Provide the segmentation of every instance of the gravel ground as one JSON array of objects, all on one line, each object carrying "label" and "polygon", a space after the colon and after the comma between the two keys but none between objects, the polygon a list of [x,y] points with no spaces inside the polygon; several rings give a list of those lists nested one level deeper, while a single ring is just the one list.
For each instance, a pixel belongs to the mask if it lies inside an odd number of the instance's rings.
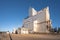
[{"label": "gravel ground", "polygon": [[54,35],[42,34],[11,34],[11,39],[10,39],[9,35],[5,34],[6,35],[0,35],[0,40],[56,40],[60,40],[60,35]]}]

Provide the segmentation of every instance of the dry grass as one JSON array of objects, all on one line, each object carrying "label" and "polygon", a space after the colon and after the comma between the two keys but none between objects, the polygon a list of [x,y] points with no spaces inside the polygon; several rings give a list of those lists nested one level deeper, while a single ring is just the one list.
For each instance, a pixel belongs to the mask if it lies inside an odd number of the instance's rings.
[{"label": "dry grass", "polygon": [[[60,40],[60,35],[54,35],[42,34],[11,34],[11,36],[12,40]],[[9,35],[0,35],[0,40],[10,40]]]}]

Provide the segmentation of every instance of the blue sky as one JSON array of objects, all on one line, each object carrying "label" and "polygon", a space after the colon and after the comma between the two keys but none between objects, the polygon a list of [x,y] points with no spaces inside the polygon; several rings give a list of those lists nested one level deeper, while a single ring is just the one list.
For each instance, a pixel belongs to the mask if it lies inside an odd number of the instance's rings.
[{"label": "blue sky", "polygon": [[28,12],[29,14],[28,10],[29,12],[29,7],[33,7],[34,8],[38,11],[48,6],[49,6],[50,14],[50,15],[52,22],[52,26],[55,27],[60,27],[59,23],[60,25],[60,0],[0,0],[0,31],[12,31],[14,29],[12,28],[17,28],[22,26],[23,24],[23,19],[29,15]]}]

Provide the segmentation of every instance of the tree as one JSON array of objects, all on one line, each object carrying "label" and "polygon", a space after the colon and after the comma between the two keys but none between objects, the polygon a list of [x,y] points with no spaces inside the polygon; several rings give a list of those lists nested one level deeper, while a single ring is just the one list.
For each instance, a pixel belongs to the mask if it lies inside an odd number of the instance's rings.
[{"label": "tree", "polygon": [[60,28],[59,27],[57,33],[59,33],[60,32]]}]

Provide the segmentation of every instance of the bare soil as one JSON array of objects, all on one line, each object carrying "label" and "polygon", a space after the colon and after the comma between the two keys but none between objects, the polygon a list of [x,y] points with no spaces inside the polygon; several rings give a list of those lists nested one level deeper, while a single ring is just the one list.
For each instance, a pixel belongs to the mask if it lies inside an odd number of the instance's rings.
[{"label": "bare soil", "polygon": [[[48,34],[10,34],[10,36],[7,34],[0,34],[0,40],[60,40],[60,35],[54,35],[50,34],[52,35]],[[11,35],[11,39],[10,37]]]}]

